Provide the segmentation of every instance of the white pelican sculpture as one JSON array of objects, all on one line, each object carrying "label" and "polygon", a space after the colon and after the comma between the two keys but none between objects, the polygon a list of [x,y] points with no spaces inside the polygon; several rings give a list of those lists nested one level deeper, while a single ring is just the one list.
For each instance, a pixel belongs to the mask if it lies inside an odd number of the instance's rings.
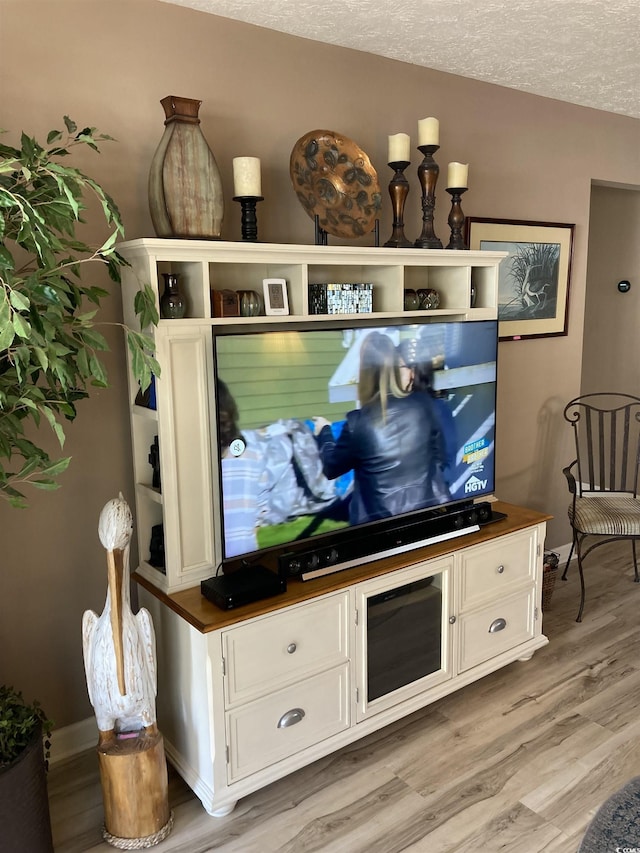
[{"label": "white pelican sculpture", "polygon": [[155,656],[155,637],[150,613],[143,608],[134,616],[130,606],[130,591],[129,548],[132,532],[132,514],[121,493],[119,498],[107,502],[100,515],[98,529],[101,542],[107,552],[108,584],[104,610],[99,617],[93,610],[84,611],[82,623],[84,661],[89,697],[95,712],[99,731],[99,745],[113,739],[119,733],[145,730],[151,735],[157,732],[155,706],[157,683]]}]

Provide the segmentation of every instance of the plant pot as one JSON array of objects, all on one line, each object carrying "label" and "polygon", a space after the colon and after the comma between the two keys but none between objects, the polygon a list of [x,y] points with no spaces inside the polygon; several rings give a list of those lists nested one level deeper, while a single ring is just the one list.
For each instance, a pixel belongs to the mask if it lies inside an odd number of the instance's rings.
[{"label": "plant pot", "polygon": [[42,743],[42,732],[38,731],[32,740],[19,757],[10,764],[0,770],[0,850],[6,853],[53,853],[53,846],[49,810],[45,764]]}]

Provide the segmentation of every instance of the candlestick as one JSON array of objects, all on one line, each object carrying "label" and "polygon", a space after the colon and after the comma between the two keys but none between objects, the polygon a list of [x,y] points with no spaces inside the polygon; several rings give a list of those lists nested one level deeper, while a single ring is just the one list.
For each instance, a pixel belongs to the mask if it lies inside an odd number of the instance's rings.
[{"label": "candlestick", "polygon": [[439,146],[439,120],[433,117],[429,117],[418,121],[418,146],[429,145],[434,145]]},{"label": "candlestick", "polygon": [[252,241],[257,242],[258,238],[257,229],[256,203],[263,200],[263,196],[234,196],[233,200],[239,202],[241,206],[241,223],[242,239],[246,241]]},{"label": "candlestick", "polygon": [[385,243],[385,247],[400,248],[407,248],[413,245],[404,235],[404,208],[409,189],[409,184],[403,172],[410,164],[409,160],[388,162],[389,167],[394,170],[394,174],[389,184],[389,193],[391,198],[393,213],[393,228],[391,238]]},{"label": "candlestick", "polygon": [[262,196],[261,185],[260,159],[256,157],[235,157],[233,161],[234,193],[236,197],[258,197]]},{"label": "candlestick", "polygon": [[466,187],[455,188],[449,187],[445,189],[451,196],[451,210],[448,217],[448,221],[451,231],[450,241],[446,247],[448,249],[469,249],[465,243],[462,234],[462,230],[465,220],[464,214],[461,207],[461,195],[468,190]]},{"label": "candlestick", "polygon": [[399,133],[388,136],[388,159],[389,163],[406,161],[410,161],[410,138],[408,134],[404,133]]},{"label": "candlestick", "polygon": [[440,168],[432,156],[439,148],[439,144],[420,144],[417,149],[425,156],[418,169],[418,175],[422,189],[422,200],[423,222],[422,233],[416,240],[414,245],[418,248],[437,248],[442,249],[442,241],[435,235],[433,222],[435,207],[435,190]]},{"label": "candlestick", "polygon": [[468,164],[464,164],[456,162],[451,162],[448,166],[447,188],[468,188]]}]

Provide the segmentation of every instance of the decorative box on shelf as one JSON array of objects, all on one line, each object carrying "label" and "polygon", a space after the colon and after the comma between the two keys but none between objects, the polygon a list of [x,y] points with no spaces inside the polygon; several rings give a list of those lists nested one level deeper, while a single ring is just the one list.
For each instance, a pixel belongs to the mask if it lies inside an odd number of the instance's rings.
[{"label": "decorative box on shelf", "polygon": [[212,306],[213,317],[236,317],[240,316],[240,307],[239,294],[232,290],[227,289],[223,290],[211,290]]},{"label": "decorative box on shelf", "polygon": [[373,309],[372,301],[373,285],[369,283],[310,283],[309,288],[309,314],[356,314],[371,313]]}]

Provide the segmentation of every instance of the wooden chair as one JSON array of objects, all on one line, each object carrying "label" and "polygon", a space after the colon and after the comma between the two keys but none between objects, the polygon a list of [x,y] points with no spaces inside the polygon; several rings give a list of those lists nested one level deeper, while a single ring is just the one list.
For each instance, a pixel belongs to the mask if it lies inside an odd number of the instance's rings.
[{"label": "wooden chair", "polygon": [[[583,561],[592,550],[603,544],[618,540],[631,540],[636,582],[640,582],[636,549],[636,543],[640,536],[640,499],[638,495],[640,464],[640,397],[624,394],[607,392],[583,395],[570,401],[564,409],[564,416],[574,430],[576,459],[563,470],[573,497],[568,512],[573,534],[572,548],[562,577],[565,581],[569,565],[574,550],[577,556],[581,587],[581,601],[576,622],[582,620],[585,598]],[[588,537],[597,538],[586,547],[585,542]]]}]

